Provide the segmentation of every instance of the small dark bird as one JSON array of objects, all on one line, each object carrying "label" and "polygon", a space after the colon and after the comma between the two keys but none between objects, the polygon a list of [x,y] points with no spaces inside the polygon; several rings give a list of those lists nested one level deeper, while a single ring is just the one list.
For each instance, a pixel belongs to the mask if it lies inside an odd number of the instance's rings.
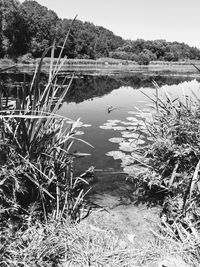
[{"label": "small dark bird", "polygon": [[109,106],[107,109],[108,114],[109,113],[114,109],[113,106]]},{"label": "small dark bird", "polygon": [[107,112],[109,113],[114,110],[116,109],[120,109],[120,107],[116,107],[110,106],[108,107],[107,108]]}]

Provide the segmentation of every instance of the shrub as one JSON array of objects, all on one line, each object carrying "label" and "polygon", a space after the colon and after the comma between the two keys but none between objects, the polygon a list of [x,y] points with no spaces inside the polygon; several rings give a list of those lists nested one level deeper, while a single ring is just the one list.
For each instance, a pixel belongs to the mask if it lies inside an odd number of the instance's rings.
[{"label": "shrub", "polygon": [[137,61],[139,65],[148,65],[150,63],[150,59],[149,55],[143,52],[141,52],[138,56],[138,60]]}]

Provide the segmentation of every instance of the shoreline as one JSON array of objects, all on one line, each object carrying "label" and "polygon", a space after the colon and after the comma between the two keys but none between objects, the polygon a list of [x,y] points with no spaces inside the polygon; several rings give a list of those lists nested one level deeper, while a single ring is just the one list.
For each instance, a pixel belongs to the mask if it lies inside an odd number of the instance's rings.
[{"label": "shoreline", "polygon": [[[68,59],[63,65],[59,72],[59,75],[64,75],[73,73],[77,73],[81,75],[114,75],[122,73],[152,75],[159,76],[157,75],[170,76],[181,76],[192,77],[196,78],[199,77],[199,72],[194,66],[200,69],[200,61],[169,62],[161,61],[154,61],[147,65],[138,65],[137,63],[124,60],[114,60],[110,59],[94,60],[90,60]],[[6,59],[0,59],[0,72],[13,73],[25,73],[34,74],[38,62],[37,58],[36,60],[24,63],[14,63],[13,61]],[[50,58],[45,58],[41,69],[42,73],[47,74],[49,73],[50,65]]]}]

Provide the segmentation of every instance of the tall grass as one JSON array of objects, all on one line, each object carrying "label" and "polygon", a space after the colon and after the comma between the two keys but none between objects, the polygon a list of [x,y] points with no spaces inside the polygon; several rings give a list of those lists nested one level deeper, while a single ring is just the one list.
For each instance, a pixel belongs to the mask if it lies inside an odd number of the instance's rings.
[{"label": "tall grass", "polygon": [[[64,63],[66,58],[61,60],[64,45],[67,41],[68,33],[59,56],[56,60],[56,65],[53,65],[54,59],[54,45],[45,51],[36,69],[30,89],[27,91],[24,85],[16,91],[16,99],[13,104],[15,109],[10,108],[9,101],[9,97],[2,89],[0,96],[0,193],[0,206],[1,220],[5,220],[12,218],[16,221],[28,216],[37,216],[47,221],[49,217],[57,219],[65,218],[69,216],[74,220],[80,220],[82,208],[84,208],[84,192],[79,183],[87,183],[80,177],[74,177],[73,172],[73,161],[75,154],[71,153],[70,149],[76,139],[76,127],[79,123],[57,114],[60,107],[72,82],[73,77],[67,86],[64,79],[62,84],[57,85],[57,76]],[[40,76],[43,60],[45,56],[50,49],[52,50],[51,55],[51,64],[48,82],[45,87],[41,89],[40,84]]]}]

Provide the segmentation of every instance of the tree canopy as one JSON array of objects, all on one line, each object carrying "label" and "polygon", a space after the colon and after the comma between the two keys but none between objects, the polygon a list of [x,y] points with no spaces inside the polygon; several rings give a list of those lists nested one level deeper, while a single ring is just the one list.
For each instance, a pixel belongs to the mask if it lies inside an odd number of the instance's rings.
[{"label": "tree canopy", "polygon": [[[27,53],[34,57],[40,57],[45,49],[53,44],[53,40],[56,40],[58,45],[55,51],[57,56],[59,52],[59,47],[63,42],[72,22],[72,19],[60,19],[55,12],[41,5],[35,1],[29,0],[25,0],[22,4],[17,0],[0,0],[0,57],[9,57],[14,58]],[[109,30],[100,26],[96,26],[92,23],[75,20],[67,43],[64,50],[65,55],[71,58],[79,58],[94,59],[102,57],[110,57],[119,59],[132,60],[136,61],[140,64],[147,64],[151,61],[155,60],[172,61],[191,59],[200,60],[200,50],[183,43],[173,42],[168,42],[165,40],[146,41],[142,39],[138,39],[134,41],[130,40],[125,40],[115,34]]]},{"label": "tree canopy", "polygon": [[138,61],[141,64],[148,64],[148,62],[153,60],[170,61],[176,61],[189,59],[194,60],[200,60],[200,50],[194,47],[190,47],[190,46],[184,43],[174,42],[168,42],[165,40],[158,40],[152,41],[148,40],[146,41],[142,39],[138,39],[135,41],[127,41],[121,46],[111,53],[110,56],[114,58],[121,58]]}]

